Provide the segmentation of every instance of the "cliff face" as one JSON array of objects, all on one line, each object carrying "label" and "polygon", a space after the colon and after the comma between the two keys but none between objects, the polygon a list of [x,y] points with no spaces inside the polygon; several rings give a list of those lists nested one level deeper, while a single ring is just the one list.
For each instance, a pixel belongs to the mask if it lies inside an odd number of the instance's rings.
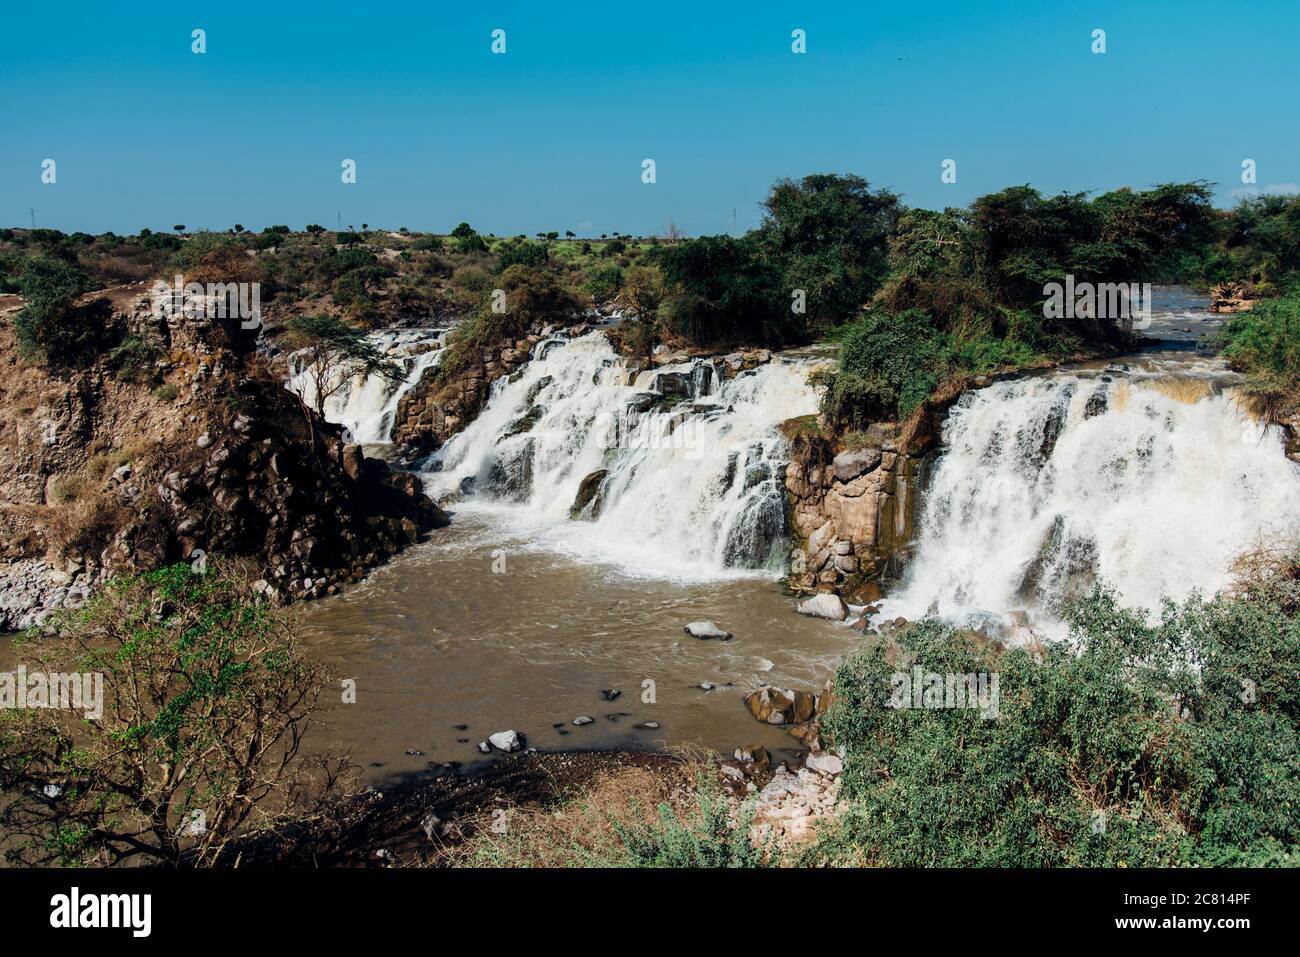
[{"label": "cliff face", "polygon": [[916,480],[922,452],[902,446],[896,436],[878,428],[870,432],[867,444],[835,452],[836,442],[818,436],[796,444],[797,454],[786,473],[786,486],[790,499],[795,540],[791,568],[791,585],[802,591],[837,591],[853,597],[876,598],[868,585],[880,576],[892,556],[910,540]]},{"label": "cliff face", "polygon": [[106,356],[76,371],[54,372],[20,358],[11,328],[12,305],[0,321],[0,535],[0,629],[22,628],[41,620],[57,607],[78,603],[108,576],[149,570],[178,560],[200,562],[220,556],[251,556],[266,567],[266,588],[290,599],[328,594],[447,521],[410,474],[392,471],[339,438],[338,430],[308,413],[255,356],[231,353],[200,321],[153,319],[143,299],[116,304],[130,334],[150,343],[157,357],[145,374],[124,377]]},{"label": "cliff face", "polygon": [[791,435],[792,460],[785,476],[791,512],[793,537],[789,585],[801,592],[834,592],[856,601],[869,602],[880,598],[879,578],[895,572],[913,535],[915,511],[925,458],[937,446],[943,415],[968,387],[986,386],[991,379],[983,377],[949,384],[903,423],[878,423],[850,438],[808,428]]}]

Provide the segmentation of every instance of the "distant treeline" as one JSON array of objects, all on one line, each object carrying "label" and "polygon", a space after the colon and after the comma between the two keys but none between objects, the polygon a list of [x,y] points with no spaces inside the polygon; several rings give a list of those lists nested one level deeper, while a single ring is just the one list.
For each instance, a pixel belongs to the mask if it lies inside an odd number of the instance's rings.
[{"label": "distant treeline", "polygon": [[[1124,346],[1125,334],[1115,322],[1094,317],[1046,318],[1042,306],[1045,284],[1073,276],[1076,283],[1182,283],[1204,288],[1227,283],[1260,300],[1284,296],[1300,274],[1300,197],[1249,198],[1229,212],[1212,206],[1210,185],[1202,182],[1047,196],[1028,186],[1011,187],[944,211],[909,208],[892,192],[853,175],[818,174],[776,182],[764,202],[762,225],[744,235],[685,239],[670,222],[661,236],[638,238],[617,233],[590,240],[552,230],[530,238],[484,236],[464,222],[444,235],[350,228],[335,232],[314,224],[299,233],[278,225],[253,234],[239,225],[224,233],[158,233],[145,229],[135,236],[64,234],[54,230],[0,230],[0,292],[22,292],[34,306],[24,318],[23,343],[32,356],[60,363],[96,354],[70,303],[85,290],[168,275],[174,270],[216,281],[261,282],[263,303],[289,302],[326,312],[365,329],[406,318],[455,315],[471,318],[455,339],[476,347],[491,347],[531,321],[592,306],[617,304],[630,319],[620,336],[628,351],[649,352],[658,342],[712,349],[749,345],[788,346],[830,336],[842,342],[841,370],[828,378],[824,413],[837,429],[859,428],[872,420],[906,416],[946,378]],[[1255,325],[1234,353],[1244,367],[1269,373],[1271,395],[1289,388],[1293,360],[1268,351],[1278,329]],[[490,310],[494,289],[507,290],[507,314]]]}]

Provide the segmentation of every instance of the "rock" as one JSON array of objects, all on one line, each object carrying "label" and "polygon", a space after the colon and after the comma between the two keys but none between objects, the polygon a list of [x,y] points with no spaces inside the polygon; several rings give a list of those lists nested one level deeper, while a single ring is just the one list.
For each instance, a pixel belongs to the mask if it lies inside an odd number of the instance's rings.
[{"label": "rock", "polygon": [[842,482],[848,482],[863,474],[874,470],[882,461],[882,452],[880,448],[865,447],[840,453],[832,460],[832,470],[836,479]]},{"label": "rock", "polygon": [[608,702],[614,701],[621,696],[622,692],[620,689],[610,689],[608,690],[602,690],[601,695],[602,699]]},{"label": "rock", "polygon": [[480,753],[487,754],[491,753],[492,749],[488,742],[482,741],[477,744],[477,748]]},{"label": "rock", "polygon": [[572,724],[577,726],[581,726],[593,723],[595,721],[591,716],[583,714],[578,716],[573,719]]},{"label": "rock", "polygon": [[697,639],[715,639],[725,641],[732,639],[732,634],[720,628],[713,621],[694,621],[685,626],[684,631]]},{"label": "rock", "polygon": [[752,715],[761,722],[777,725],[801,723],[809,721],[815,714],[816,699],[810,692],[782,689],[771,686],[764,686],[746,696],[744,700]]},{"label": "rock", "polygon": [[430,812],[421,820],[421,827],[429,841],[433,841],[436,837],[445,835],[450,828],[439,818],[436,813]]},{"label": "rock", "polygon": [[758,767],[767,767],[770,763],[770,756],[766,749],[760,745],[752,745],[741,748],[737,748],[734,753],[735,760],[745,764],[752,764]]},{"label": "rock", "polygon": [[523,745],[520,735],[515,730],[507,730],[489,734],[488,741],[495,750],[506,752],[522,751]]},{"label": "rock", "polygon": [[609,473],[608,469],[599,469],[586,475],[580,484],[570,511],[570,519],[577,519],[584,516],[591,507],[586,517],[593,519],[599,517],[601,502],[600,492],[601,484]]},{"label": "rock", "polygon": [[839,775],[843,770],[843,764],[842,759],[832,753],[817,751],[808,755],[804,762],[806,767],[819,773],[829,776]]},{"label": "rock", "polygon": [[364,463],[364,456],[361,445],[356,444],[351,444],[343,446],[342,457],[342,467],[345,474],[354,481],[359,481]]},{"label": "rock", "polygon": [[800,603],[797,610],[800,614],[832,620],[843,621],[847,616],[848,611],[842,599],[836,594],[828,592],[816,595]]},{"label": "rock", "polygon": [[706,681],[702,681],[697,687],[707,692],[715,689],[717,687],[713,683]]},{"label": "rock", "polygon": [[661,727],[657,721],[647,721],[633,726],[637,729],[646,730],[657,730]]}]

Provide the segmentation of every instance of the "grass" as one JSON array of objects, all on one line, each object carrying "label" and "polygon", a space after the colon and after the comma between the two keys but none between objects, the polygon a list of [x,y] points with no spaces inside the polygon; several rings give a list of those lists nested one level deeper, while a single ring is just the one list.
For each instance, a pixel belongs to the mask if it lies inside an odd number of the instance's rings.
[{"label": "grass", "polygon": [[458,822],[460,841],[452,843],[434,862],[440,865],[462,867],[643,867],[666,868],[705,867],[757,867],[776,863],[781,857],[780,847],[751,840],[752,808],[734,808],[718,782],[716,767],[697,758],[684,761],[673,773],[635,765],[605,773],[579,794],[536,806],[497,806]]}]

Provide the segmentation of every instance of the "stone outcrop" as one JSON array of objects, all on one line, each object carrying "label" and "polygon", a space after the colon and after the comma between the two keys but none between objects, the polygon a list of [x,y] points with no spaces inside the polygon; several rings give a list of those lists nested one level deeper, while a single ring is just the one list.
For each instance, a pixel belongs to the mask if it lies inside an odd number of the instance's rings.
[{"label": "stone outcrop", "polygon": [[20,359],[7,322],[0,329],[0,362],[8,369],[0,390],[0,554],[0,628],[35,624],[58,607],[76,605],[109,576],[145,572],[176,561],[198,562],[246,556],[265,568],[266,589],[285,598],[309,598],[331,593],[447,521],[412,474],[394,471],[341,439],[341,431],[304,408],[251,352],[235,351],[200,320],[153,318],[146,299],[126,305],[120,317],[132,335],[152,344],[158,357],[144,382],[114,372],[103,357],[88,367],[53,371]]},{"label": "stone outcrop", "polygon": [[867,443],[850,449],[837,448],[838,441],[821,435],[805,436],[796,439],[792,461],[786,472],[786,488],[791,501],[792,522],[796,538],[791,556],[790,579],[793,586],[802,591],[841,591],[847,594],[880,575],[886,563],[911,537],[914,493],[923,449],[906,446],[892,429],[875,426],[859,437]]}]

